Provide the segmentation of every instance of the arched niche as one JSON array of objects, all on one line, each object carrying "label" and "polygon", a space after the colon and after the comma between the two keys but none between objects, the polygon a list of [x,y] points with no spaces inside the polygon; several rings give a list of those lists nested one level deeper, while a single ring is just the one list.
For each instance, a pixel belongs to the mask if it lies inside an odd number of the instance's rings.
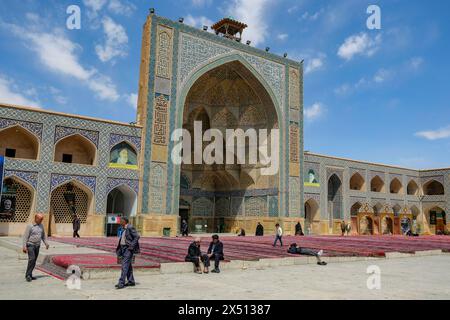
[{"label": "arched niche", "polygon": [[86,165],[96,165],[96,160],[97,148],[91,141],[79,134],[75,134],[66,137],[58,141],[55,146],[54,160],[55,162],[72,163]]},{"label": "arched niche", "polygon": [[11,158],[25,159],[34,160],[38,160],[39,150],[39,139],[35,135],[31,133],[19,125],[0,130],[0,155]]},{"label": "arched niche", "polygon": [[131,217],[136,216],[137,208],[137,196],[134,190],[127,185],[120,185],[109,192],[107,199],[107,214],[113,214],[118,216],[127,217]]}]

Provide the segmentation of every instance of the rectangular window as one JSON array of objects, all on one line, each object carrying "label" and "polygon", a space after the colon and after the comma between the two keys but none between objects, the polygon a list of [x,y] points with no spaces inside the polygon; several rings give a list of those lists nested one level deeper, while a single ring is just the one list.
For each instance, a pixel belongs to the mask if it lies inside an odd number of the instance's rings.
[{"label": "rectangular window", "polygon": [[72,163],[72,155],[70,154],[63,154],[62,161],[64,163]]},{"label": "rectangular window", "polygon": [[6,148],[5,153],[5,157],[14,158],[16,157],[16,149],[14,149]]}]

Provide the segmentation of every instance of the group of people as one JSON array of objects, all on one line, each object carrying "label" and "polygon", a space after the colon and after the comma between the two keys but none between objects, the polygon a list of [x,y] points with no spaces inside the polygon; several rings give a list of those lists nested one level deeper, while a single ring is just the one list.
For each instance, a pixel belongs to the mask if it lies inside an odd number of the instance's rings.
[{"label": "group of people", "polygon": [[[135,255],[140,253],[140,249],[139,242],[140,236],[136,229],[130,224],[128,218],[124,217],[120,219],[121,231],[116,249],[118,261],[121,265],[121,274],[118,283],[115,287],[118,289],[122,289],[126,287],[132,287],[136,285],[133,273],[133,265]],[[206,254],[201,252],[201,240],[198,236],[189,246],[185,261],[194,263],[195,273],[209,273],[210,261],[214,261],[214,269],[210,271],[213,273],[220,273],[220,261],[224,259],[224,244],[219,240],[219,235],[213,235]],[[42,214],[36,214],[33,223],[28,225],[23,236],[23,252],[28,254],[28,263],[25,275],[26,281],[30,282],[37,279],[32,274],[36,264],[42,241],[48,251],[49,245],[42,222],[44,218]],[[299,247],[296,243],[292,243],[288,249],[288,253],[293,254],[310,255],[316,257],[319,265],[327,265],[320,258],[323,253],[322,250],[315,252],[309,249]],[[277,222],[276,227],[275,239],[273,246],[275,247],[278,241],[283,246],[282,238],[284,233],[281,227]],[[258,223],[256,235],[261,236],[265,233],[262,225]],[[74,223],[74,238],[78,233],[80,221]],[[302,229],[296,226],[296,233]],[[202,272],[200,262],[202,262],[204,267]]]}]

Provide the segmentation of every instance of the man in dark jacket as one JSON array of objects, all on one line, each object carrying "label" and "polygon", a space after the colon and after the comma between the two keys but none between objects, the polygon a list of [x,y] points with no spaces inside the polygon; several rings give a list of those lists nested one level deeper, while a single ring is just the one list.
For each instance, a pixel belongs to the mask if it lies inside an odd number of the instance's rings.
[{"label": "man in dark jacket", "polygon": [[200,244],[201,239],[197,237],[190,245],[188,249],[188,253],[184,260],[187,262],[193,262],[196,268],[196,273],[201,274],[202,272],[200,266],[200,258],[204,265],[204,273],[208,273],[209,271],[208,269],[210,264],[209,257],[207,254],[203,254],[201,253]]},{"label": "man in dark jacket", "polygon": [[[126,286],[135,286],[135,280],[134,280],[132,264],[134,255],[140,253],[139,242],[138,242],[140,237],[138,233],[134,227],[129,224],[129,219],[125,217],[120,219],[120,223],[123,229],[116,251],[117,255],[121,261],[122,269],[121,276],[119,282],[116,286],[117,289],[122,289]],[[128,282],[124,283],[126,279]]]},{"label": "man in dark jacket", "polygon": [[320,256],[321,257],[323,253],[323,250],[316,252],[310,249],[304,248],[299,247],[296,243],[292,243],[287,251],[288,253],[293,254],[306,255],[311,256],[315,256],[317,260],[317,264],[320,265],[327,265],[327,263],[321,260]]},{"label": "man in dark jacket", "polygon": [[224,260],[223,247],[223,243],[219,241],[219,236],[217,235],[213,235],[212,237],[212,241],[210,244],[207,252],[210,260],[214,260],[215,262],[215,268],[210,272],[215,273],[220,273],[219,264],[220,260]]},{"label": "man in dark jacket", "polygon": [[298,222],[295,226],[295,235],[302,236],[304,235],[302,231],[302,228],[300,222]]},{"label": "man in dark jacket", "polygon": [[187,238],[188,234],[188,225],[186,221],[186,220],[183,219],[181,225],[181,230],[182,236],[186,236]]},{"label": "man in dark jacket", "polygon": [[80,229],[81,223],[80,219],[78,218],[76,214],[74,214],[73,217],[73,238],[77,238],[76,237],[80,238],[80,235],[78,233]]},{"label": "man in dark jacket", "polygon": [[255,235],[258,236],[263,236],[264,234],[264,228],[260,222],[259,221],[256,228],[256,232]]}]

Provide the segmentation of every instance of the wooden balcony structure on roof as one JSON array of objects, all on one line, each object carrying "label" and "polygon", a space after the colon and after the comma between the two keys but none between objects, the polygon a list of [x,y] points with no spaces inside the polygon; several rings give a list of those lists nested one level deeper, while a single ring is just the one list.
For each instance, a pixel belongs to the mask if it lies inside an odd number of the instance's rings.
[{"label": "wooden balcony structure on roof", "polygon": [[224,37],[235,40],[239,42],[241,41],[242,37],[243,30],[248,27],[246,24],[242,23],[231,18],[224,18],[210,27],[214,30],[215,30],[216,35],[218,35],[222,34]]}]

